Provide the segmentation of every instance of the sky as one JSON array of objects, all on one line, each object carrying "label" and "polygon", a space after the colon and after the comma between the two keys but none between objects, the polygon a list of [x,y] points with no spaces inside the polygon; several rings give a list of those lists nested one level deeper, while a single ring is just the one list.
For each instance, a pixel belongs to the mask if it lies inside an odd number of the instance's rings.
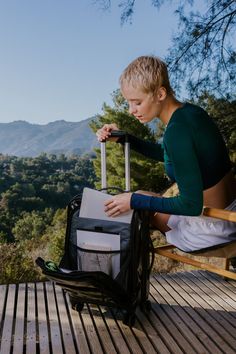
[{"label": "sky", "polygon": [[118,5],[121,1],[112,0],[113,5],[110,10],[104,12],[94,0],[0,0],[0,123],[5,123],[21,120],[36,124],[46,124],[53,121],[62,120],[77,122],[102,113],[103,103],[112,104],[111,93],[119,87],[118,80],[122,71],[132,60],[141,55],[148,55],[153,54],[164,58],[171,43],[171,37],[177,27],[177,19],[174,13],[174,7],[162,6],[159,11],[151,4],[151,0],[137,0],[132,24],[127,23],[122,26],[120,19],[121,10]]}]

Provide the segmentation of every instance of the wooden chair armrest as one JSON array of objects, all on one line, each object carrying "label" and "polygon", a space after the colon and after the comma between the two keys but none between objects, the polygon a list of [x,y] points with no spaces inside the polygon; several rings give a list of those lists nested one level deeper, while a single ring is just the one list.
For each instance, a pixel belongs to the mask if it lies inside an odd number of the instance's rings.
[{"label": "wooden chair armrest", "polygon": [[212,208],[208,207],[204,207],[203,211],[203,215],[205,216],[217,218],[229,221],[236,222],[236,211],[232,211],[223,209]]}]

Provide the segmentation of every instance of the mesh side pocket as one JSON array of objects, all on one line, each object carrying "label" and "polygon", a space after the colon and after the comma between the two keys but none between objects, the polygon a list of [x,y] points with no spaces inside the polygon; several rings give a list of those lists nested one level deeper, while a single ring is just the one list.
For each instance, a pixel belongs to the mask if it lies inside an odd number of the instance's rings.
[{"label": "mesh side pocket", "polygon": [[98,250],[96,246],[90,245],[85,244],[78,247],[78,262],[79,270],[84,271],[100,271],[112,276],[112,257],[114,256],[110,251],[112,250],[107,247],[99,247],[99,249]]},{"label": "mesh side pocket", "polygon": [[120,246],[120,234],[97,232],[79,229],[77,231],[77,255],[78,269],[82,271],[100,271],[110,275],[114,280],[120,270],[120,255],[121,251]]}]

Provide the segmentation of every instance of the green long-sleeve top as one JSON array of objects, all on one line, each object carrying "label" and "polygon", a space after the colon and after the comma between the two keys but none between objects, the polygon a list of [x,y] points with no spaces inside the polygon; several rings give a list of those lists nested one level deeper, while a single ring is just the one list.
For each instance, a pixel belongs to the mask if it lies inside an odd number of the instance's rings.
[{"label": "green long-sleeve top", "polygon": [[218,129],[213,121],[203,109],[189,103],[185,103],[182,107],[177,109],[173,114],[166,128],[164,135],[162,144],[157,144],[144,141],[132,136],[129,137],[132,148],[146,156],[159,161],[164,161],[167,174],[177,183],[179,191],[179,195],[169,198],[148,196],[136,193],[133,193],[131,199],[131,209],[143,209],[171,214],[196,216],[201,214],[203,206],[203,191],[213,186],[222,179],[225,174],[230,171],[231,165],[224,141]]}]

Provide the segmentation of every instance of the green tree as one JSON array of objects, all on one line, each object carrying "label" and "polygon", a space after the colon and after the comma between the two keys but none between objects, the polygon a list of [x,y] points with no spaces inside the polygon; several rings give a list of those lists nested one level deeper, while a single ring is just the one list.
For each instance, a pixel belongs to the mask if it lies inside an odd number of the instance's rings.
[{"label": "green tree", "polygon": [[40,239],[49,223],[51,223],[53,211],[49,209],[48,208],[45,212],[33,211],[30,213],[24,212],[15,224],[15,225],[12,230],[13,233],[16,241],[21,241],[32,239]]},{"label": "green tree", "polygon": [[18,217],[6,208],[2,208],[0,204],[0,231],[7,237],[2,238],[2,243],[4,238],[7,242],[12,242],[14,241],[14,237],[11,230],[15,223]]},{"label": "green tree", "polygon": [[0,256],[1,260],[0,267],[0,284],[4,284],[26,282],[38,280],[42,277],[39,268],[36,268],[34,260],[32,257],[30,252],[24,246],[20,244],[16,244],[12,243],[13,244],[0,244]]},{"label": "green tree", "polygon": [[10,187],[6,192],[2,193],[2,195],[1,206],[6,208],[17,215],[19,215],[22,210],[30,211],[36,209],[42,209],[44,205],[43,201],[38,197],[36,195],[34,186],[32,184],[15,182],[17,183],[11,186]]},{"label": "green tree", "polygon": [[64,155],[59,156],[43,154],[35,158],[22,158],[0,155],[0,255],[1,259],[0,274],[0,283],[13,283],[40,280],[43,275],[35,263],[35,259],[39,256],[45,259],[52,259],[59,262],[64,249],[66,222],[66,212],[65,207],[71,198],[82,191],[83,187],[94,187],[94,181],[96,177],[94,172],[93,163],[90,158],[77,156],[68,157]]},{"label": "green tree", "polygon": [[[172,39],[172,44],[166,58],[175,87],[179,89],[185,83],[190,93],[194,96],[207,89],[221,96],[225,96],[234,97],[235,93],[236,74],[236,46],[235,35],[236,13],[236,0],[206,0],[205,5],[205,10],[198,11],[199,3],[197,0],[177,0],[173,6],[178,17],[178,29]],[[118,5],[121,9],[121,20],[122,24],[127,21],[131,23],[135,8],[136,0],[121,0]],[[150,3],[158,9],[169,1],[172,6],[172,0],[151,0]],[[105,10],[111,6],[112,0],[96,0],[95,3],[101,4]]]},{"label": "green tree", "polygon": [[0,231],[0,244],[2,244],[7,243],[8,239],[8,236],[6,232],[2,231]]},{"label": "green tree", "polygon": [[43,237],[44,240],[47,240],[48,246],[48,258],[53,260],[53,261],[58,263],[63,255],[65,243],[66,226],[67,220],[67,210],[65,209],[58,209],[55,214],[52,221],[51,225],[47,228]]},{"label": "green tree", "polygon": [[199,98],[196,103],[198,104],[207,110],[218,126],[223,136],[228,148],[232,162],[236,163],[236,118],[235,120],[236,112],[236,100],[228,100],[224,98],[219,98],[205,91]]},{"label": "green tree", "polygon": [[[27,212],[38,211],[43,212],[45,208],[52,208],[54,211],[59,208],[65,208],[70,199],[75,195],[82,192],[85,186],[93,188],[96,177],[94,171],[92,159],[88,157],[82,157],[74,155],[70,157],[63,155],[58,156],[42,154],[35,158],[22,158],[0,155],[0,231],[7,235],[7,241],[10,242],[14,241],[12,230],[18,220],[24,218],[22,215]],[[0,240],[6,240],[5,236]]]},{"label": "green tree", "polygon": [[[95,131],[106,123],[116,123],[120,129],[132,134],[144,140],[155,141],[155,135],[148,125],[143,125],[135,118],[128,113],[127,108],[127,104],[120,94],[119,89],[113,93],[113,101],[114,107],[111,107],[105,104],[103,108],[104,114],[99,116],[98,120],[91,122],[91,128]],[[168,181],[164,174],[163,164],[147,158],[133,151],[131,153],[131,190],[144,189],[152,191],[162,190],[167,187]],[[108,186],[116,186],[125,189],[124,168],[124,159],[123,148],[120,144],[116,144],[111,142],[107,142],[107,156]],[[99,181],[95,183],[97,188],[101,187],[101,167],[100,149],[96,149],[97,159],[94,160],[95,171]]]}]

